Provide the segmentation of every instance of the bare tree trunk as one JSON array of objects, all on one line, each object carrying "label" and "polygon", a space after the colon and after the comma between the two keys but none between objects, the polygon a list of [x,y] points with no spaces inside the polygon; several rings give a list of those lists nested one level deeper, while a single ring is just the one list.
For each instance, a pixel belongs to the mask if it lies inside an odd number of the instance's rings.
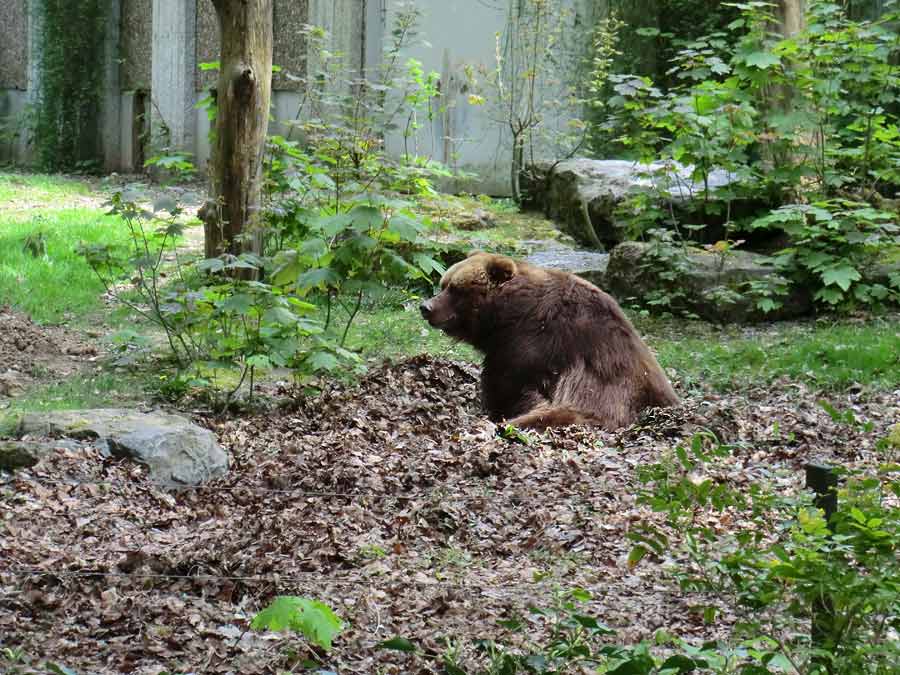
[{"label": "bare tree trunk", "polygon": [[777,13],[779,20],[779,32],[785,37],[791,37],[805,28],[806,0],[779,0]]},{"label": "bare tree trunk", "polygon": [[262,237],[253,231],[259,219],[263,156],[271,97],[273,26],[273,0],[212,0],[219,20],[221,40],[220,73],[217,92],[216,134],[212,156],[211,183],[213,201],[206,204],[199,214],[205,225],[205,255],[212,258],[225,252],[235,254],[249,250],[260,253]]}]

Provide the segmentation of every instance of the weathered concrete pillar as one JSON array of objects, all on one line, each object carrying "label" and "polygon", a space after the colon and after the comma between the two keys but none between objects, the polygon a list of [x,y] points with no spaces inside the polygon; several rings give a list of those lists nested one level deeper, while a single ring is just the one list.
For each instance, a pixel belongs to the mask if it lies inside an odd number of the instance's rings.
[{"label": "weathered concrete pillar", "polygon": [[196,0],[153,0],[151,111],[151,146],[155,151],[167,146],[170,150],[195,152],[195,113],[193,107],[195,102],[196,52]]},{"label": "weathered concrete pillar", "polygon": [[103,52],[102,63],[97,65],[103,70],[103,86],[100,103],[99,138],[100,151],[105,171],[117,171],[123,169],[120,148],[120,127],[121,123],[120,48],[121,0],[106,0],[108,16],[104,38],[105,42]]},{"label": "weathered concrete pillar", "polygon": [[33,106],[38,103],[40,95],[42,54],[40,37],[43,31],[43,18],[39,0],[28,0],[27,6],[28,16],[27,51],[28,58],[27,75],[27,103]]},{"label": "weathered concrete pillar", "polygon": [[[367,16],[365,4],[374,4],[375,0],[364,3],[359,0],[309,0],[309,23],[324,29],[330,34],[330,44],[326,47],[333,52],[338,52],[343,55],[346,66],[358,74],[363,67],[364,51],[363,29]],[[308,60],[310,73],[314,73],[317,65],[311,54]]]},{"label": "weathered concrete pillar", "polygon": [[361,30],[363,67],[367,78],[373,79],[377,76],[377,72],[382,60],[382,55],[387,15],[386,5],[379,0],[364,0],[363,19],[364,23]]}]

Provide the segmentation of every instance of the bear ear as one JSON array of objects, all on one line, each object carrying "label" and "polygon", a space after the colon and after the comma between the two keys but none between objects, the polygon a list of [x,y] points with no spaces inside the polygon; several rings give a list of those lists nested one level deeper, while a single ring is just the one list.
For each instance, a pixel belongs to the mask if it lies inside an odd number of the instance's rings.
[{"label": "bear ear", "polygon": [[486,269],[488,276],[492,283],[499,285],[505,283],[514,277],[517,270],[515,262],[511,259],[506,257],[493,257],[488,263]]}]

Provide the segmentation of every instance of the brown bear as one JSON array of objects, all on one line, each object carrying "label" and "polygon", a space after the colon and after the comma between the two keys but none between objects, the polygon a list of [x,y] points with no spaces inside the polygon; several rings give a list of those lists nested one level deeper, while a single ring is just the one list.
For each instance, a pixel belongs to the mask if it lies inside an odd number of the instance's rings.
[{"label": "brown bear", "polygon": [[584,423],[596,424],[610,431],[631,424],[644,407],[674,405],[679,401],[663,370],[613,298],[590,283],[570,273],[542,268],[502,256],[475,251],[466,259],[450,267],[441,279],[441,293],[421,304],[420,311],[431,326],[468,343],[484,354],[481,382],[483,403],[492,421],[506,420],[517,427],[538,429]]}]

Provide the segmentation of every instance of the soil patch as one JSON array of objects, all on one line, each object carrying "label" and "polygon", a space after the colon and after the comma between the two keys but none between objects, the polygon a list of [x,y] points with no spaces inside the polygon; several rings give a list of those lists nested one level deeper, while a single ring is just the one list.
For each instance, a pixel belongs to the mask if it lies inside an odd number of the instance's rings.
[{"label": "soil patch", "polygon": [[[627,564],[629,529],[658,516],[636,502],[636,471],[700,431],[711,431],[737,448],[717,479],[733,485],[765,480],[786,493],[801,488],[803,463],[822,458],[850,466],[873,466],[879,459],[875,444],[898,417],[896,392],[846,394],[831,403],[874,425],[871,431],[834,422],[817,402],[817,393],[797,384],[686,399],[681,407],[651,412],[631,428],[613,434],[581,427],[549,432],[527,445],[502,440],[477,407],[478,368],[426,356],[376,369],[356,387],[335,386],[286,410],[226,421],[205,420],[232,455],[232,470],[215,484],[169,493],[150,483],[140,466],[102,458],[92,447],[59,447],[51,456],[0,485],[0,627],[3,645],[21,648],[30,660],[53,659],[79,672],[155,674],[159,672],[268,673],[295,665],[287,654],[311,655],[297,638],[250,633],[248,620],[277,595],[300,595],[324,600],[351,624],[329,655],[318,654],[328,669],[345,674],[434,672],[422,657],[376,650],[377,643],[399,634],[438,654],[444,649],[443,637],[458,639],[468,660],[473,639],[504,636],[496,620],[526,615],[531,639],[547,634],[547,621],[527,612],[527,606],[550,607],[555,588],[585,587],[594,597],[584,609],[619,631],[619,640],[632,643],[663,627],[676,634],[701,639],[724,635],[735,618],[726,611],[710,626],[694,608],[704,598],[685,594],[665,579],[663,560],[646,560],[632,571]],[[697,514],[722,531],[743,528],[739,514]]]},{"label": "soil patch", "polygon": [[42,326],[34,323],[26,315],[6,307],[0,307],[0,398],[21,394],[25,387],[38,381],[57,380],[79,372],[98,356],[98,346],[78,333],[59,327]]}]

